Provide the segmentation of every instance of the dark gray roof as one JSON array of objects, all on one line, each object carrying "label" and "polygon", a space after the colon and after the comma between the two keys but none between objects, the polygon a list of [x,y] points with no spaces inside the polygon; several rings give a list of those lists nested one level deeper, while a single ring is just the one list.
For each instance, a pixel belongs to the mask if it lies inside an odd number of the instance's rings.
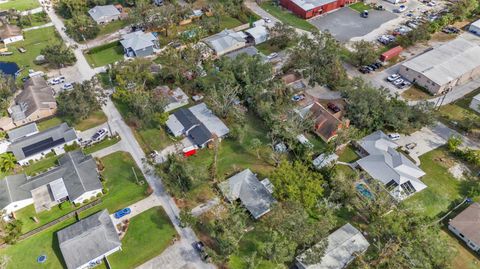
[{"label": "dark gray roof", "polygon": [[251,46],[249,46],[229,53],[225,55],[227,57],[231,59],[235,59],[236,58],[240,55],[242,54],[246,54],[250,56],[254,56],[258,54],[259,52],[255,47]]},{"label": "dark gray roof", "polygon": [[14,129],[7,132],[8,136],[8,139],[13,142],[14,141],[23,137],[37,133],[39,131],[37,127],[36,123],[31,123]]},{"label": "dark gray roof", "polygon": [[221,191],[230,202],[240,199],[242,203],[256,220],[257,219],[270,211],[271,204],[275,202],[275,200],[266,188],[251,171],[250,169],[245,169],[245,170],[237,174],[225,181],[219,184]]},{"label": "dark gray roof", "polygon": [[173,114],[177,119],[183,126],[185,130],[187,130],[196,125],[200,124],[200,122],[190,110],[185,108],[182,108],[173,113]]},{"label": "dark gray roof", "polygon": [[207,129],[203,123],[202,123],[192,128],[194,129],[190,130],[188,134],[190,138],[194,141],[195,145],[199,145],[202,146],[208,142],[212,139],[212,133]]},{"label": "dark gray roof", "polygon": [[102,187],[96,167],[95,161],[91,155],[86,156],[79,150],[71,152],[68,152],[59,159],[59,166],[52,169],[47,172],[34,177],[28,178],[23,174],[8,176],[4,180],[0,180],[0,208],[3,208],[12,202],[32,198],[31,191],[62,178],[68,193],[69,199],[73,201],[86,192],[101,189]]},{"label": "dark gray roof", "polygon": [[8,151],[12,151],[17,160],[22,160],[28,157],[53,148],[59,145],[70,142],[77,139],[76,133],[74,129],[69,127],[65,122],[61,124],[46,130],[33,135],[21,138],[15,141],[8,147]]},{"label": "dark gray roof", "polygon": [[93,259],[97,258],[121,246],[121,242],[116,230],[107,210],[106,209],[86,218],[64,229],[57,232],[58,242],[65,262],[68,268],[76,268],[89,262]]}]

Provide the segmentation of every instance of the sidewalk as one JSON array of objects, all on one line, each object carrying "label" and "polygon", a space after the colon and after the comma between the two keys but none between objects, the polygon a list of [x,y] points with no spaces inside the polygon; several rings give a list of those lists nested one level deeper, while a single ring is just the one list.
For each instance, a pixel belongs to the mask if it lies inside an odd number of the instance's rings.
[{"label": "sidewalk", "polygon": [[24,32],[33,30],[45,28],[50,27],[55,25],[51,22],[50,22],[42,25],[41,25],[28,28],[22,30],[24,31]]}]

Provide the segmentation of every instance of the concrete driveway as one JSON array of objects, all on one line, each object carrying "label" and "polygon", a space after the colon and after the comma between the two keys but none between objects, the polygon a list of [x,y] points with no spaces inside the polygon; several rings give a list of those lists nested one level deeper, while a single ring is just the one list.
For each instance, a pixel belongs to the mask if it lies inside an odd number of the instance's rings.
[{"label": "concrete driveway", "polygon": [[308,21],[322,31],[328,30],[336,39],[342,42],[348,42],[352,37],[363,36],[369,33],[388,21],[395,19],[399,15],[386,11],[369,10],[369,18],[362,18],[358,12],[350,8],[346,7],[330,13],[314,18]]}]

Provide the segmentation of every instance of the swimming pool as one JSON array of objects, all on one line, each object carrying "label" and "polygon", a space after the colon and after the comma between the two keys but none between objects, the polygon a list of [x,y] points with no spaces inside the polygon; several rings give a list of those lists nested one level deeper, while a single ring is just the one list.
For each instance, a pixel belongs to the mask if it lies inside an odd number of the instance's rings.
[{"label": "swimming pool", "polygon": [[19,68],[17,64],[13,62],[0,62],[0,72],[1,70],[4,74],[13,75],[11,76],[16,76],[17,71],[19,71]]},{"label": "swimming pool", "polygon": [[374,198],[372,193],[368,190],[364,183],[357,183],[356,186],[355,186],[358,192],[368,199],[372,200]]}]

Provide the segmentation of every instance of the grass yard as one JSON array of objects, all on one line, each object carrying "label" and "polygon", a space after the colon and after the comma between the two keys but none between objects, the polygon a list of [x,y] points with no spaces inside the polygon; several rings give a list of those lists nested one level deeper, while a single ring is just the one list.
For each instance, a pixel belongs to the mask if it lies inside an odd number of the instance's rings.
[{"label": "grass yard", "polygon": [[88,63],[93,67],[99,67],[114,63],[123,59],[124,57],[124,53],[123,48],[118,41],[115,42],[99,46],[91,49],[84,54]]},{"label": "grass yard", "polygon": [[[57,34],[54,26],[35,30],[24,32],[24,40],[10,44],[8,46],[10,52],[13,52],[13,54],[9,56],[2,56],[2,61],[11,62],[17,63],[20,68],[25,68],[19,78],[28,75],[28,69],[41,70],[45,70],[45,67],[34,64],[35,58],[39,55],[41,50],[49,44],[61,41]],[[24,53],[20,53],[18,50],[19,47],[23,47],[28,51]]]},{"label": "grass yard", "polygon": [[128,230],[125,236],[122,240],[122,251],[117,252],[108,257],[108,259],[112,267],[117,269],[128,268],[134,268],[155,257],[161,253],[170,245],[172,241],[177,235],[175,230],[164,210],[160,207],[154,207],[132,218],[129,225]]},{"label": "grass yard", "polygon": [[8,2],[2,3],[0,5],[0,9],[3,10],[15,9],[18,11],[24,11],[40,7],[40,5],[39,1],[35,0],[9,0]]},{"label": "grass yard", "polygon": [[298,17],[289,11],[279,6],[274,5],[271,1],[266,1],[260,4],[260,6],[266,11],[284,23],[296,28],[302,29],[308,31],[315,31],[318,29],[315,27],[307,21],[299,17]]},{"label": "grass yard", "polygon": [[173,144],[175,142],[172,137],[170,137],[164,129],[153,128],[139,129],[132,129],[136,139],[139,143],[145,153],[149,153],[153,151],[153,150],[160,151],[166,147]]},{"label": "grass yard", "polygon": [[402,97],[407,100],[426,100],[432,98],[433,96],[420,89],[414,85],[413,86],[401,93],[401,97]]},{"label": "grass yard", "polygon": [[480,261],[477,255],[470,251],[464,242],[451,233],[447,228],[443,228],[440,235],[447,237],[450,242],[456,253],[456,256],[453,258],[451,266],[456,269],[476,269],[480,268]]},{"label": "grass yard", "polygon": [[361,158],[360,157],[357,153],[356,153],[354,148],[352,145],[348,145],[339,153],[339,157],[338,161],[349,163],[351,163]]},{"label": "grass yard", "polygon": [[[33,204],[20,210],[16,212],[16,218],[23,222],[22,231],[23,234],[48,223],[62,216],[67,214],[76,209],[70,202],[64,202],[60,206],[56,206],[50,210],[41,212],[37,214],[35,211]],[[38,219],[38,223],[34,222],[32,218],[34,215]]]},{"label": "grass yard", "polygon": [[112,33],[116,32],[121,29],[129,25],[127,20],[117,20],[104,25],[102,25],[100,26],[100,30],[97,36],[101,36]]},{"label": "grass yard", "polygon": [[122,139],[119,137],[114,137],[112,138],[107,138],[103,140],[100,142],[96,143],[91,146],[84,148],[83,151],[86,155],[91,154],[100,150],[111,146],[119,142]]},{"label": "grass yard", "polygon": [[420,158],[421,163],[420,168],[427,173],[421,179],[428,187],[405,201],[404,204],[409,207],[415,208],[421,211],[423,216],[432,217],[437,217],[447,211],[454,200],[459,200],[464,198],[468,189],[467,183],[454,178],[448,171],[449,168],[454,165],[454,161],[461,162],[449,155],[446,148],[442,147],[424,154]]},{"label": "grass yard", "polygon": [[[73,126],[76,130],[80,131],[84,131],[93,128],[106,122],[107,118],[102,110],[97,110],[99,111],[94,112],[88,117],[86,119],[82,120]],[[60,124],[63,122],[69,122],[68,119],[62,118],[58,116],[42,121],[36,124],[40,132],[42,131]]]},{"label": "grass yard", "polygon": [[268,55],[274,52],[277,52],[281,50],[276,46],[276,44],[270,40],[267,41],[255,46],[258,50],[260,52],[265,55]]},{"label": "grass yard", "polygon": [[24,167],[22,172],[25,173],[30,176],[37,174],[38,174],[47,170],[52,167],[57,165],[57,160],[58,160],[60,156],[55,155],[51,155],[44,158],[40,160],[34,162],[34,163]]},{"label": "grass yard", "polygon": [[[12,269],[38,268],[60,269],[67,267],[64,264],[62,255],[59,248],[56,232],[74,223],[76,218],[72,218],[53,226],[46,230],[38,234],[9,247],[0,249],[0,255],[6,255],[11,259],[7,267],[7,268]],[[36,260],[39,255],[46,255],[47,259],[45,263],[40,266]]]},{"label": "grass yard", "polygon": [[[469,107],[473,96],[474,96],[480,93],[480,89],[478,89],[460,99],[452,103],[442,106],[439,111],[439,116],[441,121],[453,128],[457,129],[461,126],[467,126],[472,123],[477,123],[476,127],[473,127],[473,129],[480,128],[480,114],[473,110]],[[456,124],[453,123],[456,122]]]},{"label": "grass yard", "polygon": [[360,13],[361,13],[365,10],[370,10],[371,8],[371,6],[367,5],[362,2],[359,2],[352,4],[348,6],[350,8]]},{"label": "grass yard", "polygon": [[80,213],[81,217],[85,217],[106,208],[110,212],[114,212],[147,197],[146,190],[148,185],[145,181],[143,185],[137,184],[132,168],[133,166],[138,177],[139,181],[144,181],[143,175],[128,152],[116,152],[101,158],[101,161],[105,167],[101,174],[106,180],[106,187],[109,190],[107,194],[102,197],[102,203]]},{"label": "grass yard", "polygon": [[220,29],[231,29],[239,26],[243,24],[241,21],[235,18],[225,15],[220,17]]}]

